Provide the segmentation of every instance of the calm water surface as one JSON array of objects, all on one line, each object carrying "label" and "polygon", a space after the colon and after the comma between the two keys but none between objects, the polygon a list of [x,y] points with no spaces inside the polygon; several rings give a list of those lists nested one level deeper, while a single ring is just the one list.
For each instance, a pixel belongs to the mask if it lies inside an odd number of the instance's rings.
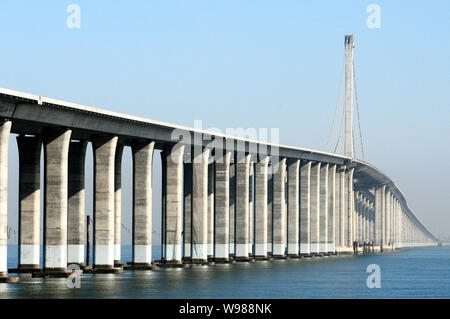
[{"label": "calm water surface", "polygon": [[[239,263],[233,265],[195,266],[188,269],[162,269],[158,271],[126,271],[120,275],[83,275],[80,289],[66,288],[66,279],[35,279],[28,275],[21,275],[21,283],[13,285],[0,284],[0,298],[450,298],[450,246],[444,246],[404,250],[380,255],[354,256],[341,256],[317,258],[282,260],[269,262]],[[378,264],[381,269],[381,289],[369,289],[366,285],[367,276],[366,269],[369,264]],[[17,253],[10,249],[8,261],[11,267],[17,266]],[[125,247],[123,254],[123,261],[130,260],[131,247]],[[159,250],[155,247],[154,258],[159,258]]]}]

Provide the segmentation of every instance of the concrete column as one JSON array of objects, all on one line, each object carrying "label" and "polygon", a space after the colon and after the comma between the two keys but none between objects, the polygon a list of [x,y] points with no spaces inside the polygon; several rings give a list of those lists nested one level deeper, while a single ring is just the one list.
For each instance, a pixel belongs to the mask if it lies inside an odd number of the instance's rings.
[{"label": "concrete column", "polygon": [[120,144],[117,144],[115,153],[114,176],[114,264],[119,266],[121,263],[121,241],[122,211],[121,181],[122,173],[121,175],[122,158],[124,146]]},{"label": "concrete column", "polygon": [[254,165],[253,161],[250,162],[249,173],[249,243],[248,247],[249,251],[249,256],[253,256],[254,234]]},{"label": "concrete column", "polygon": [[364,200],[364,205],[363,224],[363,241],[369,242],[369,225],[368,221],[369,215],[369,201],[367,197],[365,197]]},{"label": "concrete column", "polygon": [[392,192],[391,191],[390,202],[391,206],[390,223],[390,240],[392,247],[393,247],[395,240],[395,198]]},{"label": "concrete column", "polygon": [[215,162],[210,162],[208,166],[208,215],[207,220],[208,226],[207,230],[208,244],[207,248],[208,252],[208,258],[213,258],[214,254],[214,208],[215,196],[214,192],[215,186]]},{"label": "concrete column", "polygon": [[192,229],[192,263],[202,263],[207,262],[208,246],[208,238],[207,234],[208,228],[208,162],[210,151],[209,149],[205,149],[199,154],[194,154],[193,163],[193,184]]},{"label": "concrete column", "polygon": [[286,159],[284,158],[279,161],[278,165],[278,169],[275,170],[273,174],[273,257],[280,257],[285,256],[286,226],[285,221],[286,223],[285,198]]},{"label": "concrete column", "polygon": [[401,236],[402,228],[401,221],[401,216],[402,212],[400,204],[398,200],[396,200],[396,210],[395,214],[396,220],[395,226],[396,224],[395,237],[395,246],[396,248],[400,248],[402,247]]},{"label": "concrete column", "polygon": [[95,136],[92,142],[94,156],[94,268],[99,269],[114,269],[114,211],[114,178],[115,154],[117,143],[117,137]]},{"label": "concrete column", "polygon": [[311,236],[311,254],[319,254],[320,232],[320,175],[321,163],[313,163],[311,169],[311,177],[310,181],[311,185],[310,194],[310,205],[311,209],[310,214]]},{"label": "concrete column", "polygon": [[268,181],[267,190],[268,194],[267,209],[267,249],[268,255],[272,255],[273,253],[273,174],[272,169],[273,171],[273,166],[271,165],[268,170]]},{"label": "concrete column", "polygon": [[227,261],[229,258],[229,219],[230,213],[229,213],[230,173],[231,152],[227,152],[223,157],[216,162],[215,177],[215,221],[215,261]]},{"label": "concrete column", "polygon": [[40,269],[40,164],[42,141],[40,137],[28,137],[24,135],[19,135],[17,139],[19,158],[19,253],[19,269]]},{"label": "concrete column", "polygon": [[[161,153],[162,161],[164,172],[163,176],[164,180],[162,189],[164,194],[163,197],[165,199],[163,215],[165,228],[164,230],[165,234],[164,238],[165,240],[163,248],[164,252],[164,260],[168,263],[181,263],[182,259],[182,236],[183,228],[182,224],[183,218],[182,214],[183,200],[183,164],[184,146],[176,146],[172,147],[166,146]],[[150,171],[151,169],[151,159],[150,161]],[[150,205],[150,213],[151,211],[151,203]],[[150,183],[151,186],[151,178]]]},{"label": "concrete column", "polygon": [[336,240],[336,244],[339,248],[345,246],[344,241],[344,231],[345,209],[346,205],[345,200],[345,168],[337,168],[336,179],[336,237],[335,235]]},{"label": "concrete column", "polygon": [[319,230],[319,253],[328,253],[328,182],[329,164],[322,164],[320,170],[320,207]]},{"label": "concrete column", "polygon": [[192,217],[192,189],[193,185],[192,174],[192,167],[191,158],[184,163],[184,167],[183,171],[184,175],[183,181],[184,185],[183,189],[184,195],[184,232],[184,261],[191,261],[191,251],[192,229],[191,225]]},{"label": "concrete column", "polygon": [[361,202],[361,197],[359,192],[357,190],[355,193],[355,201],[354,199],[355,208],[356,222],[355,220],[356,226],[356,241],[361,241],[361,209],[362,211]]},{"label": "concrete column", "polygon": [[356,231],[355,230],[356,226],[355,222],[356,220],[354,208],[354,202],[353,181],[353,177],[354,169],[348,169],[345,174],[345,189],[346,193],[345,194],[346,198],[345,200],[346,204],[345,211],[344,234],[344,242],[345,246],[349,247],[353,247],[353,241],[356,240],[355,235]]},{"label": "concrete column", "polygon": [[370,242],[374,241],[375,243],[375,203],[372,202],[370,205],[369,214],[369,240]]},{"label": "concrete column", "polygon": [[251,156],[247,155],[237,161],[236,166],[236,217],[236,259],[243,260],[248,260],[249,258],[248,252],[249,232],[249,225],[248,227],[249,219],[249,184],[250,162]]},{"label": "concrete column", "polygon": [[230,256],[235,256],[235,221],[236,199],[236,167],[234,155],[232,153],[232,158],[233,163],[230,163],[230,184],[229,189],[230,187],[229,200],[230,200],[229,207],[229,252]]},{"label": "concrete column", "polygon": [[[133,222],[133,233],[132,237],[133,253],[133,267],[150,267],[152,260],[152,167],[155,142],[151,141],[135,141],[131,144],[133,163],[133,210],[132,214]],[[163,188],[162,193],[167,195],[167,190]],[[163,176],[165,173],[163,162]]]},{"label": "concrete column", "polygon": [[8,175],[8,153],[9,139],[11,127],[11,122],[6,120],[2,119],[0,123],[0,278],[7,277],[7,207],[7,197]]},{"label": "concrete column", "polygon": [[44,152],[44,240],[44,270],[49,271],[65,272],[67,265],[67,209],[68,187],[68,154],[71,134],[71,130],[62,129],[43,132]]},{"label": "concrete column", "polygon": [[384,214],[385,208],[384,210],[385,200],[384,201],[386,185],[378,187],[375,192],[375,216],[374,214],[375,231],[374,238],[375,244],[383,246],[383,232],[384,234],[383,227],[384,223],[383,220]]},{"label": "concrete column", "polygon": [[[77,264],[82,267],[84,266],[85,258],[85,158],[87,143],[86,141],[71,141],[69,147],[68,170],[68,213],[67,264]],[[37,227],[39,228],[39,223]]]},{"label": "concrete column", "polygon": [[336,165],[330,165],[328,175],[328,213],[327,211],[328,216],[327,220],[328,226],[327,224],[328,230],[328,241],[327,250],[330,254],[335,252],[335,236],[336,222],[335,223],[336,216]]},{"label": "concrete column", "polygon": [[269,156],[265,156],[255,165],[255,257],[259,259],[267,259],[268,225],[267,227],[268,221],[268,170]]},{"label": "concrete column", "polygon": [[299,220],[300,188],[300,159],[290,159],[288,163],[288,226],[287,224],[288,229],[287,233],[288,237],[288,256],[294,257],[299,256]]},{"label": "concrete column", "polygon": [[311,182],[311,162],[307,161],[306,163],[302,161],[300,168],[300,230],[300,255],[311,255],[311,233],[310,214],[311,210],[310,204]]},{"label": "concrete column", "polygon": [[391,205],[390,201],[391,199],[391,195],[390,191],[386,191],[385,200],[385,228],[384,226],[385,234],[384,241],[386,246],[390,246],[391,245],[390,238],[390,229],[391,225],[390,225]]}]

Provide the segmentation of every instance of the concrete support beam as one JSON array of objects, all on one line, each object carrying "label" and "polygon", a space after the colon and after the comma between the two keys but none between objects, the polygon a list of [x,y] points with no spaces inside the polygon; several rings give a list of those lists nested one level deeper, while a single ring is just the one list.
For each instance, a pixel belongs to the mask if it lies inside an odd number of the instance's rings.
[{"label": "concrete support beam", "polygon": [[273,257],[281,257],[285,256],[286,228],[285,194],[286,165],[286,158],[284,158],[279,161],[278,165],[278,169],[275,170],[273,174]]},{"label": "concrete support beam", "polygon": [[336,179],[336,232],[335,236],[336,240],[336,244],[339,248],[344,246],[344,234],[345,206],[346,208],[345,201],[345,169],[341,168],[337,168]]},{"label": "concrete support beam", "polygon": [[4,278],[7,277],[7,238],[8,240],[7,231],[7,201],[8,171],[8,151],[9,141],[11,126],[11,122],[3,119],[1,119],[0,126],[0,278]]},{"label": "concrete support beam", "polygon": [[236,223],[235,225],[236,202],[236,162],[233,154],[231,157],[232,163],[230,163],[230,186],[229,201],[230,199],[229,206],[229,252],[230,256],[235,256],[235,231]]},{"label": "concrete support beam", "polygon": [[336,227],[336,165],[330,165],[328,175],[328,210],[327,215],[328,213],[327,223],[328,233],[327,237],[328,241],[327,249],[329,253],[335,253],[335,241],[336,235],[335,231]]},{"label": "concrete support beam", "polygon": [[328,253],[328,192],[328,184],[329,164],[322,164],[320,170],[320,205],[319,228],[319,253]]},{"label": "concrete support beam", "polygon": [[253,161],[250,162],[249,173],[249,243],[248,247],[249,251],[249,256],[253,256],[254,254],[254,249],[253,251],[254,245],[254,186],[255,188],[254,181],[254,165],[255,165]]},{"label": "concrete support beam", "polygon": [[370,204],[368,199],[366,198],[365,197],[364,206],[364,216],[363,220],[364,226],[363,225],[364,231],[364,239],[362,239],[366,242],[368,242],[370,241],[369,224]]},{"label": "concrete support beam", "polygon": [[229,229],[230,231],[229,218],[230,215],[229,210],[230,205],[229,201],[230,187],[230,171],[231,153],[228,152],[216,162],[215,176],[215,257],[214,255],[216,261],[229,261]]},{"label": "concrete support beam", "polygon": [[[184,146],[175,145],[177,146],[166,146],[161,153],[162,161],[163,175],[164,181],[162,190],[164,203],[163,205],[164,233],[165,233],[163,246],[164,256],[164,261],[168,263],[181,263],[182,259],[182,246],[183,218],[182,214],[183,198],[183,164]],[[150,171],[152,163],[150,159]],[[151,188],[151,178],[149,181]],[[151,201],[150,203],[150,213],[151,211]],[[153,145],[151,151],[153,154]],[[150,228],[150,237],[151,235],[151,226]]]},{"label": "concrete support beam", "polygon": [[361,195],[357,190],[355,193],[355,198],[354,202],[355,208],[356,222],[355,220],[356,228],[356,241],[361,242],[362,240],[361,231],[362,231],[361,227],[362,223],[361,224],[362,206],[362,199]]},{"label": "concrete support beam", "polygon": [[369,214],[369,241],[372,242],[372,241],[375,242],[375,203],[371,202],[373,203],[370,203]]},{"label": "concrete support beam", "polygon": [[122,200],[121,183],[122,173],[121,175],[122,167],[122,158],[124,146],[120,144],[117,144],[115,153],[114,176],[114,265],[121,265],[121,237],[122,215]]},{"label": "concrete support beam", "polygon": [[[136,141],[131,144],[133,163],[133,210],[132,214],[133,222],[133,233],[132,237],[133,253],[133,265],[136,267],[150,267],[152,260],[152,168],[154,148],[155,142],[151,141]],[[161,193],[166,194],[164,187]],[[163,176],[165,173],[163,162]]]},{"label": "concrete support beam", "polygon": [[215,196],[214,192],[215,188],[215,164],[210,157],[210,160],[208,166],[208,215],[207,220],[208,226],[207,230],[208,244],[207,248],[208,252],[208,258],[213,258],[214,254],[214,208]]},{"label": "concrete support beam", "polygon": [[300,196],[300,160],[295,160],[293,159],[288,161],[288,226],[287,224],[288,229],[288,256],[294,257],[299,256],[299,218]]},{"label": "concrete support beam", "polygon": [[390,233],[391,224],[390,226],[391,220],[391,193],[390,191],[386,191],[385,198],[385,215],[384,234],[384,242],[386,246],[391,246]]},{"label": "concrete support beam", "polygon": [[244,157],[237,160],[236,167],[236,217],[236,232],[235,236],[236,240],[236,250],[235,255],[237,260],[249,260],[248,250],[249,251],[248,245],[249,239],[249,225],[248,227],[249,219],[249,184],[250,164],[251,156],[247,155]]},{"label": "concrete support beam", "polygon": [[192,219],[192,192],[193,188],[192,169],[192,164],[191,159],[185,160],[183,172],[184,176],[183,180],[184,188],[183,186],[184,198],[184,215],[184,232],[184,261],[191,261],[191,257],[192,229],[191,225]]},{"label": "concrete support beam", "polygon": [[345,210],[344,233],[344,245],[348,247],[353,247],[353,242],[357,239],[355,238],[356,230],[355,232],[356,224],[356,220],[354,208],[354,200],[353,183],[353,179],[354,169],[348,169],[345,174],[345,201],[346,205]]},{"label": "concrete support beam", "polygon": [[94,156],[94,268],[99,269],[113,269],[114,267],[114,181],[115,155],[118,137],[96,136],[92,141]]},{"label": "concrete support beam", "polygon": [[310,214],[310,199],[311,187],[310,183],[311,179],[311,162],[307,161],[306,163],[302,161],[300,168],[300,230],[300,255],[311,255],[311,237]]},{"label": "concrete support beam", "polygon": [[68,154],[71,134],[71,130],[62,129],[60,130],[51,130],[43,132],[44,151],[44,243],[44,270],[48,271],[65,272],[67,265],[67,209],[68,187]]},{"label": "concrete support beam", "polygon": [[376,245],[383,246],[384,226],[384,220],[383,220],[385,208],[385,200],[386,186],[382,185],[376,189],[375,194],[375,210],[374,221],[375,229],[374,240]]},{"label": "concrete support beam", "polygon": [[269,156],[265,156],[255,165],[255,257],[261,259],[266,259],[268,256],[267,242],[268,242],[268,171]]},{"label": "concrete support beam", "polygon": [[194,154],[192,167],[193,169],[193,179],[192,224],[192,263],[202,263],[207,262],[208,246],[208,238],[207,234],[208,230],[208,162],[210,151],[209,149],[204,149],[200,154]]},{"label": "concrete support beam", "polygon": [[395,235],[394,237],[395,229],[395,198],[393,193],[391,191],[390,196],[390,219],[390,238],[391,246],[393,247],[395,240]]},{"label": "concrete support beam", "polygon": [[273,166],[272,164],[269,168],[267,188],[268,195],[267,208],[267,248],[268,256],[273,255]]},{"label": "concrete support beam", "polygon": [[17,139],[19,158],[19,253],[19,269],[23,270],[40,268],[40,164],[42,141],[40,137],[20,135]]},{"label": "concrete support beam", "polygon": [[311,236],[311,254],[318,254],[320,251],[319,247],[320,239],[320,175],[321,163],[314,163],[311,168],[310,191],[310,205],[311,209],[310,214]]},{"label": "concrete support beam", "polygon": [[68,213],[67,264],[77,264],[82,267],[84,266],[85,258],[85,158],[87,143],[86,141],[71,141],[69,146],[68,173]]}]

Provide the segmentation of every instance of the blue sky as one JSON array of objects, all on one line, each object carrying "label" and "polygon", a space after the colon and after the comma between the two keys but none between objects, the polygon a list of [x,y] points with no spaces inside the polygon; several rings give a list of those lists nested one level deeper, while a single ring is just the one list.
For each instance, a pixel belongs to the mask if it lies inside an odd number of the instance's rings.
[{"label": "blue sky", "polygon": [[[344,50],[343,40],[346,33],[355,34],[355,62],[362,130],[367,160],[388,174],[400,187],[417,216],[436,234],[450,235],[450,214],[447,202],[450,176],[450,61],[450,1],[138,1],[43,1],[1,0],[0,5],[0,36],[2,43],[0,54],[0,86],[163,121],[193,126],[195,120],[203,120],[204,127],[280,128],[280,143],[324,150],[330,129],[337,95]],[[17,215],[17,160],[16,142],[11,138],[9,212],[11,225],[15,226]],[[72,2],[81,7],[81,29],[70,29],[66,27],[67,7]],[[381,29],[371,29],[366,26],[367,6],[374,3],[381,7]],[[130,174],[124,177],[124,187],[128,194],[124,199],[124,211],[131,210],[131,185]],[[125,155],[124,170],[132,171],[129,151]],[[155,189],[154,210],[159,210],[159,190]],[[90,200],[91,182],[88,175],[88,213],[92,210]]]}]

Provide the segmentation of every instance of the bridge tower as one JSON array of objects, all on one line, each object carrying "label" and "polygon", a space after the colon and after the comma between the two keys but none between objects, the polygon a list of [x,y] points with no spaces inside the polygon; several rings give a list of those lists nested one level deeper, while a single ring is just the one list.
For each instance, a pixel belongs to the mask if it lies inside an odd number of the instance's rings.
[{"label": "bridge tower", "polygon": [[353,107],[354,85],[354,41],[352,33],[351,35],[345,35],[345,100],[344,104],[345,124],[345,142],[344,155],[354,158],[353,135]]}]

